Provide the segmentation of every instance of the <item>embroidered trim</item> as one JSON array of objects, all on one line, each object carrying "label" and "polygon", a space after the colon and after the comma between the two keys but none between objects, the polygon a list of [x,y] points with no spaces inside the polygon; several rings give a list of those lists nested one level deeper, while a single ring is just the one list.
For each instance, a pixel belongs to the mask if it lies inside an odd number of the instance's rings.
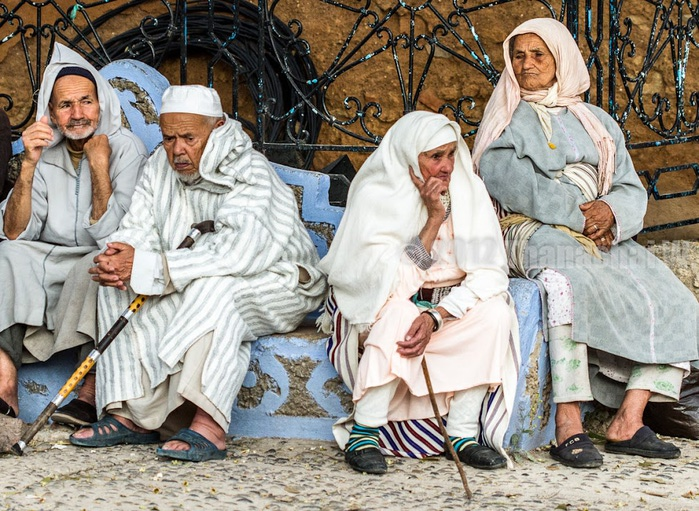
[{"label": "embroidered trim", "polygon": [[427,251],[419,237],[415,236],[406,246],[404,250],[406,254],[415,265],[422,270],[428,270],[437,260],[433,259]]},{"label": "embroidered trim", "polygon": [[449,218],[451,211],[451,200],[449,191],[447,189],[447,191],[444,195],[440,195],[440,200],[445,208],[445,214],[443,222],[444,222]]}]

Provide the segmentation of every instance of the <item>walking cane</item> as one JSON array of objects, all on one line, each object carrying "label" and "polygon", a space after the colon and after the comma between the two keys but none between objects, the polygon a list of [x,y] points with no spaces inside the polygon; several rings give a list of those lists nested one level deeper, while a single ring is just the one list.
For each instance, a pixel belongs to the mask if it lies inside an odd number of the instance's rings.
[{"label": "walking cane", "polygon": [[[138,295],[99,342],[55,396],[20,439],[11,449],[14,454],[22,456],[25,448],[65,399],[95,364],[97,360],[126,325],[131,316],[137,312],[149,297],[145,295]],[[202,234],[214,232],[214,222],[210,220],[192,225],[192,229],[177,248],[179,249],[190,248]]]},{"label": "walking cane", "polygon": [[448,435],[445,427],[443,423],[439,412],[428,369],[426,360],[423,356],[422,363],[422,368],[429,394],[429,395],[436,421],[439,425],[442,436],[444,437],[445,443],[452,457],[456,464],[466,495],[469,500],[472,498],[472,493],[468,485],[465,472],[461,463],[455,452],[452,442]]}]

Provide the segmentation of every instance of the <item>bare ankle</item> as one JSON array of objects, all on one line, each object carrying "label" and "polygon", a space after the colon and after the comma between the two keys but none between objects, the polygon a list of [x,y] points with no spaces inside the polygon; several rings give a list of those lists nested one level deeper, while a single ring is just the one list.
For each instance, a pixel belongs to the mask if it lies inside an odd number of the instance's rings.
[{"label": "bare ankle", "polygon": [[557,404],[557,409],[555,417],[556,427],[556,440],[559,445],[572,436],[584,432],[581,417],[579,403],[575,402],[571,403],[561,403]]},{"label": "bare ankle", "polygon": [[621,441],[630,439],[643,425],[643,412],[650,397],[650,392],[645,390],[635,389],[626,392],[624,399],[607,430],[607,439],[611,441]]},{"label": "bare ankle", "polygon": [[643,425],[642,419],[638,417],[625,417],[615,416],[615,417],[610,424],[607,430],[606,437],[608,441],[618,441],[629,440]]},{"label": "bare ankle", "polygon": [[4,351],[0,349],[0,395],[7,403],[10,406],[18,413],[18,397],[17,372],[13,362],[10,358]]},{"label": "bare ankle", "polygon": [[194,417],[190,426],[190,429],[202,435],[214,444],[220,449],[225,448],[226,433],[222,427],[209,415],[200,409],[199,408]]},{"label": "bare ankle", "polygon": [[112,415],[113,418],[122,424],[122,425],[131,430],[138,433],[147,433],[151,431],[146,429],[139,426],[130,419],[123,416],[117,415]]}]

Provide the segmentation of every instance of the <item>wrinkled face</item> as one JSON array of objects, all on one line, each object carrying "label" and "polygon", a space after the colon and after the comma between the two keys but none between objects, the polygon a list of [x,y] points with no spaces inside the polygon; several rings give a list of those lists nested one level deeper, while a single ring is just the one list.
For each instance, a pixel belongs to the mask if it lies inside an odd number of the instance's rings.
[{"label": "wrinkled face", "polygon": [[49,113],[52,121],[63,135],[70,140],[84,140],[93,135],[99,123],[100,107],[95,86],[90,80],[81,76],[70,75],[62,77],[55,81],[49,105]]},{"label": "wrinkled face", "polygon": [[556,64],[554,58],[545,42],[538,35],[531,33],[517,35],[511,42],[512,53],[512,64],[515,76],[520,88],[532,91],[548,89],[555,83]]},{"label": "wrinkled face", "polygon": [[190,113],[165,113],[160,115],[160,125],[163,137],[163,145],[171,166],[183,180],[187,181],[187,176],[198,176],[200,161],[210,134],[217,127],[223,124],[223,120]]},{"label": "wrinkled face", "polygon": [[435,177],[444,181],[446,185],[449,185],[454,166],[455,153],[457,146],[457,142],[451,142],[425,152],[420,153],[418,156],[419,169],[422,176],[425,181],[430,177]]}]

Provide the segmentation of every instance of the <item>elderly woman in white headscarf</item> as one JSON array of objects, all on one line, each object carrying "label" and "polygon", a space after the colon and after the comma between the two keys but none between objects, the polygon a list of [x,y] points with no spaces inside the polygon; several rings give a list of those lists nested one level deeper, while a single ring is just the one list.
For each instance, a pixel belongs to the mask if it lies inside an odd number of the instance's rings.
[{"label": "elderly woman in white headscarf", "polygon": [[322,322],[326,331],[334,330],[327,349],[333,363],[353,394],[355,409],[352,416],[337,423],[333,431],[349,465],[358,472],[386,473],[384,454],[419,457],[441,454],[445,448],[431,406],[420,363],[424,357],[429,368],[441,416],[447,416],[447,429],[460,461],[485,470],[506,466],[507,459],[502,445],[514,399],[519,356],[516,319],[508,292],[507,263],[496,217],[482,181],[473,172],[469,151],[460,134],[459,125],[440,114],[413,112],[398,120],[359,171],[350,189],[346,212],[327,256],[320,263],[332,287]]},{"label": "elderly woman in white headscarf", "polygon": [[607,430],[606,452],[661,458],[678,458],[680,451],[675,445],[660,440],[641,420],[647,401],[677,400],[688,362],[699,358],[696,300],[665,265],[631,239],[641,230],[648,197],[635,171],[618,125],[603,110],[582,101],[580,97],[589,87],[588,71],[574,39],[562,24],[552,19],[533,19],[517,27],[504,42],[506,68],[487,106],[474,148],[474,161],[492,197],[497,200],[512,274],[536,279],[546,295],[549,351],[556,416],[556,446],[549,451],[553,458],[570,467],[599,467],[604,459],[583,431],[579,403],[594,400],[618,410]]}]

